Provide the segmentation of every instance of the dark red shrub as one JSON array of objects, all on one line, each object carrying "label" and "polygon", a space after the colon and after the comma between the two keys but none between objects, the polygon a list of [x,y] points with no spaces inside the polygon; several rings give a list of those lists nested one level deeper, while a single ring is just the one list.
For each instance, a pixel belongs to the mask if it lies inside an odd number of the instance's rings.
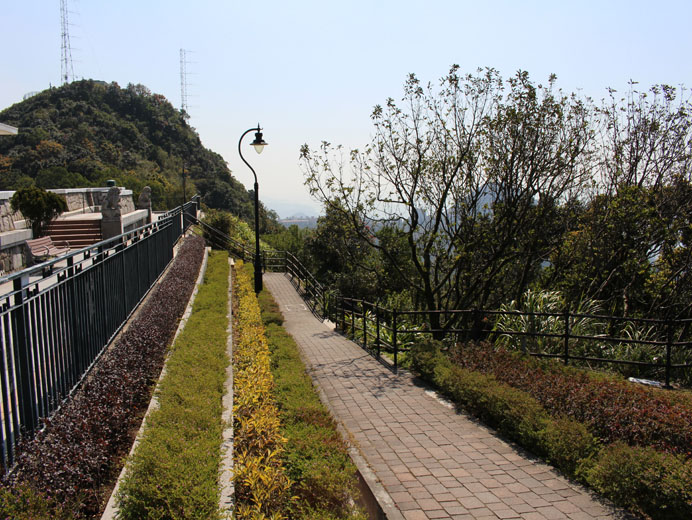
[{"label": "dark red shrub", "polygon": [[628,382],[549,362],[542,361],[484,343],[479,345],[470,344],[453,348],[449,353],[452,361],[466,368],[493,375],[499,380],[527,392],[555,415],[566,415],[587,425],[590,431],[606,444],[621,441],[633,446],[650,446],[661,451],[692,457],[692,410],[680,403],[665,398],[660,391],[651,390]]}]

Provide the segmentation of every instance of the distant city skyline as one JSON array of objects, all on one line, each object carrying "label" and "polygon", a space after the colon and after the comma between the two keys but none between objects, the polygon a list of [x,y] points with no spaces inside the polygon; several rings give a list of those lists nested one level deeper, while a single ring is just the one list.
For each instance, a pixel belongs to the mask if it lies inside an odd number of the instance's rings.
[{"label": "distant city skyline", "polygon": [[[235,177],[250,189],[253,176],[237,155],[239,135],[260,122],[269,146],[260,157],[247,155],[258,173],[261,199],[284,218],[296,214],[318,214],[321,208],[307,194],[298,160],[300,147],[304,142],[315,148],[324,140],[350,148],[367,146],[373,129],[369,118],[373,105],[400,98],[406,74],[415,73],[424,83],[437,81],[457,62],[465,73],[487,66],[498,69],[505,78],[520,69],[528,71],[534,82],[545,82],[552,72],[558,75],[557,87],[599,99],[607,95],[607,86],[625,92],[629,79],[637,81],[643,90],[656,83],[692,87],[690,20],[692,16],[692,1],[585,1],[575,5],[551,1],[495,2],[356,0],[340,4],[311,1],[249,3],[212,1],[184,2],[180,0],[106,3],[68,0],[71,45],[75,76],[122,84],[139,83],[167,97],[175,107],[181,107],[180,49],[186,49],[190,124],[198,130],[204,146],[224,156]],[[22,100],[24,94],[61,84],[61,21],[59,0],[25,0],[5,3],[1,10],[4,23],[0,110]]]}]

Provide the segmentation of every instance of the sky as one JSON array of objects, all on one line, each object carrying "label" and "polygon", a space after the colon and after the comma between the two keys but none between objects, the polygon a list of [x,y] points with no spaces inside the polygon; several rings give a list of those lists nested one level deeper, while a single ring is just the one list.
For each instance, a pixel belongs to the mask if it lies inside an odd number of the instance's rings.
[{"label": "sky", "polygon": [[[558,76],[557,86],[568,92],[579,92],[600,101],[608,86],[624,92],[633,79],[643,88],[662,83],[692,88],[692,35],[688,29],[692,14],[691,0],[611,0],[564,2],[555,0],[477,1],[408,0],[284,1],[241,2],[236,0],[67,0],[70,39],[75,77],[144,85],[169,99],[174,106],[181,107],[180,49],[186,49],[189,122],[198,132],[204,145],[224,157],[236,178],[250,189],[255,179],[238,155],[238,140],[245,130],[260,124],[268,145],[260,157],[248,146],[254,136],[250,133],[243,142],[244,156],[257,170],[260,198],[283,217],[295,214],[318,215],[322,209],[307,193],[298,154],[302,143],[316,148],[323,140],[349,148],[364,148],[374,133],[370,117],[373,107],[389,98],[401,99],[406,75],[414,72],[423,83],[436,82],[456,63],[464,73],[491,66],[506,77],[525,69],[536,83],[545,82],[552,72]],[[61,84],[61,31],[60,0],[0,0],[1,42],[0,67],[0,110],[22,100],[24,94]]]}]

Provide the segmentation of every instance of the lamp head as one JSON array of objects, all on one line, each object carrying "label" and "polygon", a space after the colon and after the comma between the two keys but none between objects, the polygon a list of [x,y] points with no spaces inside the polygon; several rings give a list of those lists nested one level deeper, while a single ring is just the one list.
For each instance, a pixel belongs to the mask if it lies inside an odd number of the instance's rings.
[{"label": "lamp head", "polygon": [[251,144],[259,155],[262,152],[264,147],[268,144],[263,139],[263,135],[260,128],[258,123],[257,131],[258,130],[255,134],[255,139]]}]

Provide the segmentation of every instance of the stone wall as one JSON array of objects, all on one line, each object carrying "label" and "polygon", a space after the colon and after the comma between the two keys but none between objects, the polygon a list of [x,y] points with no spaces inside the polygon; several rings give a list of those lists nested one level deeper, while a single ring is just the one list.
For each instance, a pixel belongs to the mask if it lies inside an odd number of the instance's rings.
[{"label": "stone wall", "polygon": [[[68,208],[68,212],[91,212],[99,210],[102,202],[105,198],[109,188],[98,188],[62,189],[48,190],[63,196],[67,202]],[[0,233],[25,228],[24,218],[19,212],[15,213],[11,211],[9,201],[15,191],[0,191]],[[119,205],[123,214],[129,213],[135,210],[135,203],[133,199],[132,190],[121,188],[121,196]]]},{"label": "stone wall", "polygon": [[20,269],[27,265],[26,251],[26,247],[23,242],[22,244],[17,244],[0,250],[0,276],[7,274]]},{"label": "stone wall", "polygon": [[21,214],[12,212],[8,198],[5,200],[0,200],[0,232],[11,231],[17,229],[14,221],[20,220],[24,220]]}]

